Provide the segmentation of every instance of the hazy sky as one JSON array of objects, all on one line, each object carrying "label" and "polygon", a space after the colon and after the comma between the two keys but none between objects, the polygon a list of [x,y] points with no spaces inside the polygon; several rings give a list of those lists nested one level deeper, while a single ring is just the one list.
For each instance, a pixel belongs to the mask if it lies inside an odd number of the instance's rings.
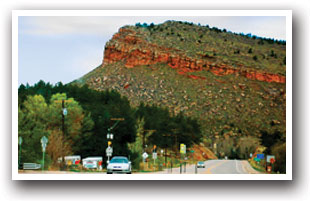
[{"label": "hazy sky", "polygon": [[67,83],[72,81],[82,76],[102,64],[103,52],[105,44],[119,28],[125,25],[134,25],[138,22],[150,24],[152,22],[156,24],[165,22],[167,20],[178,20],[192,22],[196,24],[206,25],[207,24],[211,27],[225,28],[229,31],[240,33],[250,33],[258,36],[286,40],[286,26],[285,17],[249,17],[245,16],[239,17],[145,17],[60,17],[28,17],[23,16],[18,18],[18,83],[24,84],[28,83],[32,85],[40,80],[54,84],[58,82]]}]

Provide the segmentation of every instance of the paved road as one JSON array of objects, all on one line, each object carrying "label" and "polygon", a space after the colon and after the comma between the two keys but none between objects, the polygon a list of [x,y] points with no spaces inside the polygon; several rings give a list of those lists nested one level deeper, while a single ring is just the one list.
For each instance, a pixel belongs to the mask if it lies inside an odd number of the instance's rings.
[{"label": "paved road", "polygon": [[[205,168],[197,168],[197,174],[258,174],[261,173],[255,170],[254,170],[248,162],[249,161],[243,160],[210,160],[204,162],[205,164]],[[106,172],[81,172],[59,171],[34,171],[30,170],[24,171],[22,170],[18,173],[33,174],[76,174],[83,173],[81,174],[101,173],[106,174]],[[163,171],[155,172],[141,173],[143,172],[132,173],[135,174],[180,174],[180,168],[172,168],[172,172],[171,169],[166,169]],[[195,174],[195,165],[190,165],[186,164],[186,169],[182,168],[182,174]]]},{"label": "paved road", "polygon": [[[243,160],[210,160],[205,162],[205,168],[197,168],[197,174],[258,174],[261,173],[255,170],[254,170],[248,162],[249,161]],[[163,171],[157,172],[153,172],[156,174],[180,174],[180,168],[173,168],[171,173],[171,169],[167,169]],[[186,168],[186,172],[184,172],[185,169],[183,168],[182,174],[195,174],[195,165],[187,165]]]}]

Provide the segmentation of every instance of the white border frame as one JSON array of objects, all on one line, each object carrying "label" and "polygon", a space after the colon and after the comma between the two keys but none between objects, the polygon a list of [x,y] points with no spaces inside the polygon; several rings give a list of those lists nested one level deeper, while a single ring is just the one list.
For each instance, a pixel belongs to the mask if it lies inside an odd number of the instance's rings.
[{"label": "white border frame", "polygon": [[[290,10],[14,10],[12,13],[12,180],[292,180],[292,11]],[[286,106],[286,174],[181,174],[140,174],[124,175],[90,174],[18,174],[18,159],[18,89],[18,16],[285,16],[286,18]]]}]

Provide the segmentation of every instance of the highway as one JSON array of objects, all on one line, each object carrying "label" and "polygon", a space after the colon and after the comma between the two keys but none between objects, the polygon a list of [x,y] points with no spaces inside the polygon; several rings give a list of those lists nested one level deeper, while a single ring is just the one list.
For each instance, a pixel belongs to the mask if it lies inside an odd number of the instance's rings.
[{"label": "highway", "polygon": [[[205,168],[197,168],[197,174],[258,174],[261,173],[255,170],[254,170],[248,162],[249,161],[243,160],[210,160],[204,162],[205,164]],[[180,169],[179,167],[177,168],[172,168],[172,172],[170,168],[166,169],[163,171],[156,172],[152,172],[152,174],[180,174]],[[182,174],[195,174],[195,165],[191,164],[191,165],[186,164],[186,170],[183,166],[182,170]]]}]

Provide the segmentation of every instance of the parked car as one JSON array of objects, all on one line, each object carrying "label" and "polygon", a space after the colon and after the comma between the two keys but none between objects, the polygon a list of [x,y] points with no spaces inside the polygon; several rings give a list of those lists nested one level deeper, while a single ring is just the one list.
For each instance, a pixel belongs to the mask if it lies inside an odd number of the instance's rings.
[{"label": "parked car", "polygon": [[114,156],[109,162],[107,168],[107,174],[118,173],[122,173],[131,174],[131,163],[128,159],[127,157],[121,156]]},{"label": "parked car", "polygon": [[203,161],[199,161],[197,164],[197,168],[205,168],[205,165]]}]

